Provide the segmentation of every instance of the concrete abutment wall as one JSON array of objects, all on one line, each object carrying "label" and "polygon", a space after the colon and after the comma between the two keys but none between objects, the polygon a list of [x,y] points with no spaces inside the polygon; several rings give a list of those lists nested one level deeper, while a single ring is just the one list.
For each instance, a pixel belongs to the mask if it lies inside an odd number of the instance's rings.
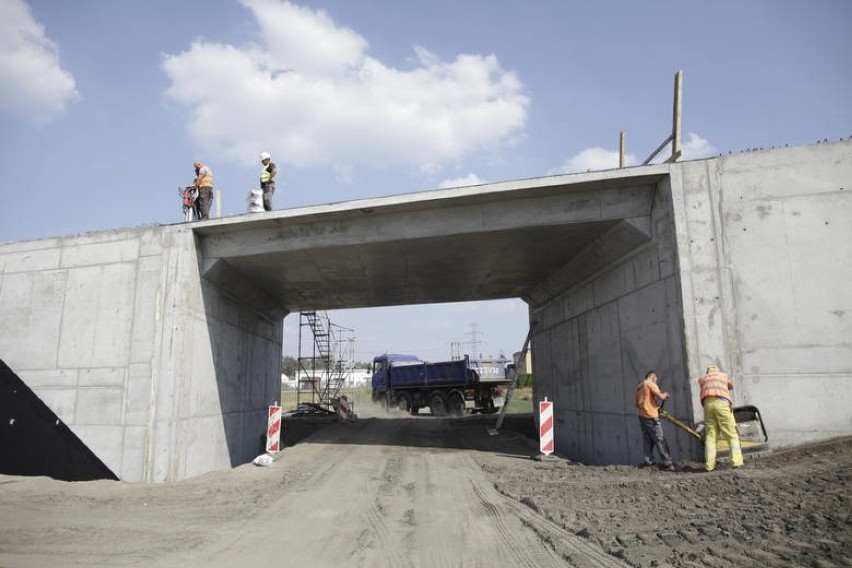
[{"label": "concrete abutment wall", "polygon": [[[533,339],[537,401],[546,396],[555,401],[556,451],[590,464],[640,463],[642,446],[632,392],[647,370],[657,370],[662,388],[674,394],[666,409],[694,423],[703,419],[695,378],[713,361],[734,377],[736,405],[753,404],[760,409],[775,447],[850,434],[852,427],[852,288],[852,143],[848,142],[730,156],[672,165],[669,178],[659,184],[651,211],[652,241],[624,256],[591,278],[540,305],[530,307],[531,319],[539,323]],[[700,457],[700,448],[683,431],[663,422],[676,459]]]},{"label": "concrete abutment wall", "polygon": [[[850,434],[852,425],[852,285],[852,142],[842,142],[735,155],[683,164],[672,171],[672,185],[682,189],[673,193],[684,309],[686,345],[690,376],[694,377],[714,360],[735,377],[737,404],[756,404],[770,429],[770,441],[780,446]],[[694,415],[700,416],[697,391],[693,390]]]},{"label": "concrete abutment wall", "polygon": [[[548,398],[555,401],[555,434],[559,452],[589,464],[638,463],[642,462],[642,442],[634,404],[634,390],[647,371],[655,370],[661,379],[661,387],[672,393],[668,408],[689,408],[691,397],[689,386],[683,379],[686,373],[683,339],[683,322],[670,184],[666,180],[657,188],[650,210],[651,241],[631,252],[572,289],[531,310],[531,318],[538,322],[533,341],[533,358],[536,399]],[[672,450],[682,455],[691,449],[688,437],[670,432],[669,441]]]},{"label": "concrete abutment wall", "polygon": [[74,432],[123,480],[154,482],[175,480],[246,462],[260,452],[267,405],[280,396],[279,374],[282,322],[255,311],[251,305],[223,294],[200,278],[193,232],[188,226],[163,226],[0,245],[0,349],[3,359]]}]

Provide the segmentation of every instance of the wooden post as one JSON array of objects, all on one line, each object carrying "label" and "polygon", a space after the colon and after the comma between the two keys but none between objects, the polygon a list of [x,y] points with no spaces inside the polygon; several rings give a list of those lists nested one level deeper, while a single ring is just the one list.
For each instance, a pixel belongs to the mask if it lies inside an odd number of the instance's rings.
[{"label": "wooden post", "polygon": [[672,153],[669,161],[674,162],[678,160],[682,154],[681,147],[681,129],[682,107],[682,93],[683,71],[679,70],[675,75],[673,110],[672,148]]}]

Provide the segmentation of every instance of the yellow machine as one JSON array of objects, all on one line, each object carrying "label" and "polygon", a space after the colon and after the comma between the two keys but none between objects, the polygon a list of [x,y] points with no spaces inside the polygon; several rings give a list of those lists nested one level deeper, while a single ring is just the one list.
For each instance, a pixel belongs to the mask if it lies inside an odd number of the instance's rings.
[{"label": "yellow machine", "polygon": [[[736,423],[737,431],[739,435],[743,453],[755,453],[769,450],[768,435],[760,413],[756,406],[749,405],[732,408]],[[699,441],[703,446],[705,435],[704,424],[700,423],[693,427],[664,410],[661,404],[659,411],[660,416],[688,433]],[[720,437],[717,441],[717,451],[721,458],[729,449],[727,441]]]}]

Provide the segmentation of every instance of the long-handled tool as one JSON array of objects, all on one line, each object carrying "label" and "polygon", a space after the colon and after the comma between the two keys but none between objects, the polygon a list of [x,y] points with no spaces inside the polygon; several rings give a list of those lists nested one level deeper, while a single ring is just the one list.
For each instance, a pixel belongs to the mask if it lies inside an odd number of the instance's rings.
[{"label": "long-handled tool", "polygon": [[704,432],[702,427],[700,432],[696,429],[691,427],[684,422],[678,419],[663,409],[665,402],[663,400],[659,407],[659,415],[682,429],[697,439],[700,443],[704,444]]},{"label": "long-handled tool", "polygon": [[506,411],[516,387],[519,376],[517,369],[517,365],[526,361],[527,354],[531,340],[532,334],[537,322],[532,322],[531,324],[520,355],[519,362],[509,368],[509,372],[512,376],[503,405],[494,428],[489,428],[488,433],[494,437],[499,434],[499,430],[502,424]]}]

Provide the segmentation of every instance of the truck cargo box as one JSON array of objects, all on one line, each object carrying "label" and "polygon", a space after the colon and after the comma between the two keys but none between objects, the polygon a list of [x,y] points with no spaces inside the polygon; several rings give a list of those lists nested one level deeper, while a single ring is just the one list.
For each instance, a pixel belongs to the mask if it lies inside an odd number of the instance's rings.
[{"label": "truck cargo box", "polygon": [[479,374],[472,368],[468,356],[461,360],[430,363],[422,361],[412,355],[384,354],[373,359],[372,399],[388,408],[398,408],[416,415],[421,408],[429,407],[431,414],[435,416],[460,416],[468,412],[495,412],[502,400],[502,390],[492,382],[486,383],[481,382]]},{"label": "truck cargo box", "polygon": [[390,386],[393,388],[420,387],[465,386],[470,384],[467,360],[432,363],[420,362],[415,363],[409,362],[390,362],[389,373]]}]

